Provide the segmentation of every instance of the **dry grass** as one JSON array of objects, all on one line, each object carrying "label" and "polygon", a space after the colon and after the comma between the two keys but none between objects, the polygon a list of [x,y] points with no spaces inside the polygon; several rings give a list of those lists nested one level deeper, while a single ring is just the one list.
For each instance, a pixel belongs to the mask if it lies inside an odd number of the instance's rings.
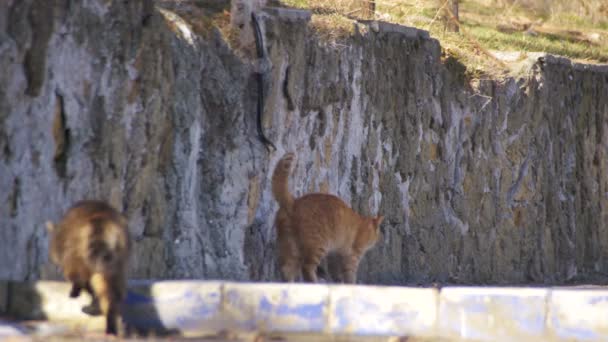
[{"label": "dry grass", "polygon": [[[457,60],[466,66],[466,76],[471,78],[486,77],[500,77],[509,73],[511,69],[489,51],[520,51],[524,54],[531,52],[545,52],[568,57],[577,60],[594,63],[608,63],[608,0],[460,0],[460,33],[447,32],[439,10],[448,0],[376,0],[375,19],[428,30],[432,36],[440,41],[443,48],[444,59]],[[318,36],[331,43],[338,43],[354,33],[354,22],[362,18],[358,0],[269,0],[270,5],[310,9],[313,13],[311,27]],[[158,4],[177,13],[188,22],[197,34],[206,36],[217,27],[229,43],[236,39],[230,25],[230,2],[226,0],[157,0]]]},{"label": "dry grass", "polygon": [[[493,57],[489,50],[532,52],[545,52],[568,57],[577,60],[608,63],[608,0],[460,0],[460,34],[447,32],[439,10],[446,0],[376,0],[376,19],[416,27],[430,31],[431,35],[441,41],[445,56],[455,58],[466,66],[468,77],[480,77],[485,74],[496,78],[508,73],[504,63]],[[311,9],[313,13],[313,26],[327,38],[343,37],[350,32],[348,28],[349,20],[360,19],[356,0],[278,0],[282,6]],[[340,16],[348,20],[339,20]]]},{"label": "dry grass", "polygon": [[311,26],[315,33],[325,41],[328,41],[334,43],[338,42],[354,34],[354,21],[342,15],[332,13],[330,14],[322,14],[314,15],[311,19]]}]

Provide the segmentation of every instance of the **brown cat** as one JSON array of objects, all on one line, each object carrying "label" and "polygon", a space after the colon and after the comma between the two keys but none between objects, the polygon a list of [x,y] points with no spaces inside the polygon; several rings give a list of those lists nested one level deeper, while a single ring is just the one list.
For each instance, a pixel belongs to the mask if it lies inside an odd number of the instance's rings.
[{"label": "brown cat", "polygon": [[64,277],[73,284],[69,297],[75,298],[79,296],[82,289],[86,290],[94,298],[92,306],[98,306],[106,317],[106,333],[117,335],[117,319],[120,309],[120,304],[126,295],[126,274],[130,245],[130,239],[127,228],[127,221],[125,217],[105,202],[88,200],[78,202],[69,209],[57,225],[47,221],[47,228],[51,235],[49,250],[51,261],[63,269]]},{"label": "brown cat", "polygon": [[354,211],[338,197],[333,195],[320,193],[311,193],[295,199],[289,191],[288,184],[288,179],[295,157],[294,153],[286,153],[275,167],[272,179],[272,192],[280,207],[276,215],[275,224],[277,228],[277,241],[281,273],[285,281],[293,282],[301,271],[305,281],[312,282],[317,282],[316,271],[321,259],[331,252],[339,255],[341,268],[338,272],[342,281],[348,283],[355,283],[359,263],[365,252],[375,244],[379,236],[379,228],[384,216],[372,217],[363,217]]}]

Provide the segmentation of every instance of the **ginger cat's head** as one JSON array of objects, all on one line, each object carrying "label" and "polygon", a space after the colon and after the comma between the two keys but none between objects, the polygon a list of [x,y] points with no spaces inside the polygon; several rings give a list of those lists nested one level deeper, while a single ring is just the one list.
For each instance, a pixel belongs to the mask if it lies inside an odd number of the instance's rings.
[{"label": "ginger cat's head", "polygon": [[358,247],[359,247],[365,250],[369,249],[375,245],[378,240],[380,236],[380,226],[385,216],[380,215],[376,217],[370,217],[366,218],[364,223],[361,227],[358,234],[357,241]]}]

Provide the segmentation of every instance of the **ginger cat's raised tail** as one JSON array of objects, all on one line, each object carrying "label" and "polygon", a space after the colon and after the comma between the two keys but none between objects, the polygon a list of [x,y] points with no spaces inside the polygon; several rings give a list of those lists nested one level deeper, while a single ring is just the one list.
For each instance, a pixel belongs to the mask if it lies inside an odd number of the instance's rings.
[{"label": "ginger cat's raised tail", "polygon": [[291,172],[292,165],[295,159],[295,155],[292,153],[287,153],[280,159],[275,168],[272,178],[272,192],[275,199],[279,204],[279,206],[289,212],[291,211],[294,201],[294,197],[289,190],[288,179]]},{"label": "ginger cat's raised tail", "polygon": [[300,274],[307,282],[317,282],[316,270],[321,260],[329,253],[336,253],[340,260],[339,274],[331,276],[347,283],[356,283],[356,273],[361,259],[364,255],[377,241],[380,233],[379,229],[383,216],[371,217],[362,216],[353,210],[337,196],[323,193],[310,193],[296,199],[289,191],[288,180],[295,157],[294,153],[287,153],[276,165],[272,179],[272,188],[273,194],[280,207],[276,215],[275,224],[277,231],[277,242],[279,263],[282,276],[285,281],[295,281]]}]

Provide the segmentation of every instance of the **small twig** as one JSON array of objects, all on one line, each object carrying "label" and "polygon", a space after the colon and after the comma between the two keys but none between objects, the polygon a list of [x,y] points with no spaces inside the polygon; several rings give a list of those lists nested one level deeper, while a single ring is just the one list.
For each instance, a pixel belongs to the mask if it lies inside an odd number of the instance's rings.
[{"label": "small twig", "polygon": [[444,2],[438,9],[431,21],[427,26],[426,30],[429,31],[431,26],[432,26],[435,21],[439,15],[439,14],[447,4],[449,0],[445,0]]},{"label": "small twig", "polygon": [[361,11],[361,8],[356,8],[358,9],[355,9],[351,11],[345,13],[346,16],[349,16],[350,15]]}]

